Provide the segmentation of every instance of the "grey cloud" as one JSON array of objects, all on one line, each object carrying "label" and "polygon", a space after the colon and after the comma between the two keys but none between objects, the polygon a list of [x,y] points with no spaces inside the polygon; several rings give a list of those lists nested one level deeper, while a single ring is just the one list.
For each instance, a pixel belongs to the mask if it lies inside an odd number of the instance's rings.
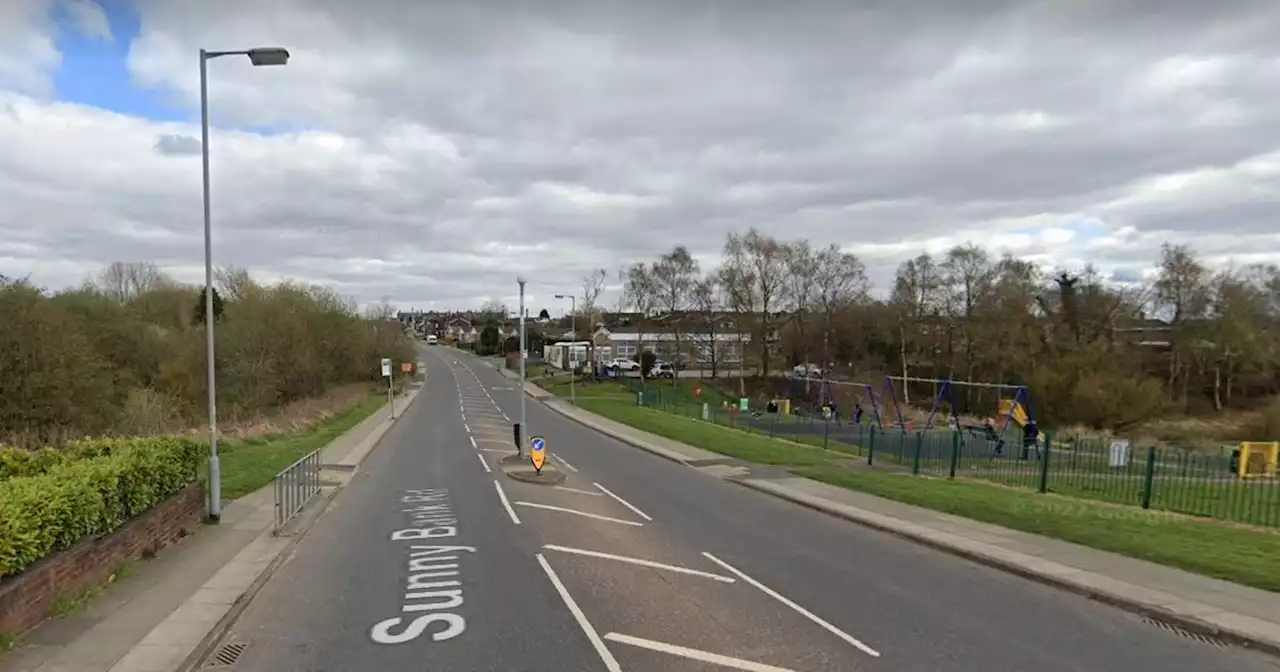
[{"label": "grey cloud", "polygon": [[155,146],[156,151],[162,154],[176,156],[199,155],[201,151],[201,142],[196,138],[174,134],[164,134],[157,139]]}]

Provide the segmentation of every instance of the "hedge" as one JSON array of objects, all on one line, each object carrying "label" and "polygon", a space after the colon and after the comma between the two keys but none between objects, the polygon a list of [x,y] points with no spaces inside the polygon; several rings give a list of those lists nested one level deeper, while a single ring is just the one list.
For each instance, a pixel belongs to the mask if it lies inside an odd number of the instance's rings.
[{"label": "hedge", "polygon": [[72,442],[55,456],[41,451],[33,458],[10,458],[7,469],[17,466],[15,474],[0,482],[0,577],[17,574],[49,554],[68,548],[85,537],[110,533],[129,520],[171,497],[197,479],[203,445],[195,441],[172,437],[130,439],[90,439]]}]

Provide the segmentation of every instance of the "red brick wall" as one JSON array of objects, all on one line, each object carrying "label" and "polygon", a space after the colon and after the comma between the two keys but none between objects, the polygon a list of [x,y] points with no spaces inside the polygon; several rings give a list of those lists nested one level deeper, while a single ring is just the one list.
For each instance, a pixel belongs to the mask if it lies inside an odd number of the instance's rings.
[{"label": "red brick wall", "polygon": [[84,539],[71,548],[51,555],[18,575],[0,580],[0,632],[19,634],[25,632],[49,617],[55,599],[61,595],[72,596],[92,585],[101,584],[120,564],[154,552],[194,531],[205,515],[203,488],[197,482],[144,514],[129,521],[113,533],[101,537]]}]

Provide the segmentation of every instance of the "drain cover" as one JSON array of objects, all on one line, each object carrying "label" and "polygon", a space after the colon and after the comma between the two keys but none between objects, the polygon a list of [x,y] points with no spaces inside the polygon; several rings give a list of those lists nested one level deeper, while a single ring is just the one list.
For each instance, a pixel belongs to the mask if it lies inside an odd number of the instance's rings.
[{"label": "drain cover", "polygon": [[1226,642],[1212,636],[1187,630],[1175,625],[1156,619],[1148,617],[1143,617],[1142,620],[1149,625],[1182,637],[1204,644],[1220,648],[1228,648],[1230,645]]},{"label": "drain cover", "polygon": [[229,667],[234,666],[247,647],[247,644],[239,643],[229,643],[221,646],[215,652],[206,662],[203,667],[205,669],[212,669]]}]

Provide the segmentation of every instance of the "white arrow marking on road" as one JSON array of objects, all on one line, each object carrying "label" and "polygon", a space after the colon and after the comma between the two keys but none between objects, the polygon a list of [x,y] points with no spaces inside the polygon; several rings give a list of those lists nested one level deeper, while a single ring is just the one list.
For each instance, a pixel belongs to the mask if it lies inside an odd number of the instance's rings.
[{"label": "white arrow marking on road", "polygon": [[652,522],[652,518],[639,509],[608,489],[598,483],[593,482],[593,485],[607,495],[611,497],[647,521]]},{"label": "white arrow marking on road", "polygon": [[748,583],[809,619],[833,634],[873,657],[879,657],[880,653],[789,599],[748,576],[744,573],[706,551],[703,555]]},{"label": "white arrow marking on road", "polygon": [[562,507],[521,501],[515,501],[515,505],[563,512],[605,521],[632,526],[643,526],[643,523],[625,520],[584,512]]},{"label": "white arrow marking on road", "polygon": [[588,550],[580,549],[548,544],[544,548],[561,552],[612,560],[641,566],[708,578],[725,583],[735,583],[736,579],[727,576],[641,559]]},{"label": "white arrow marking on road", "polygon": [[616,633],[607,633],[603,639],[626,644],[655,651],[749,672],[794,672],[793,670],[689,648]]}]

